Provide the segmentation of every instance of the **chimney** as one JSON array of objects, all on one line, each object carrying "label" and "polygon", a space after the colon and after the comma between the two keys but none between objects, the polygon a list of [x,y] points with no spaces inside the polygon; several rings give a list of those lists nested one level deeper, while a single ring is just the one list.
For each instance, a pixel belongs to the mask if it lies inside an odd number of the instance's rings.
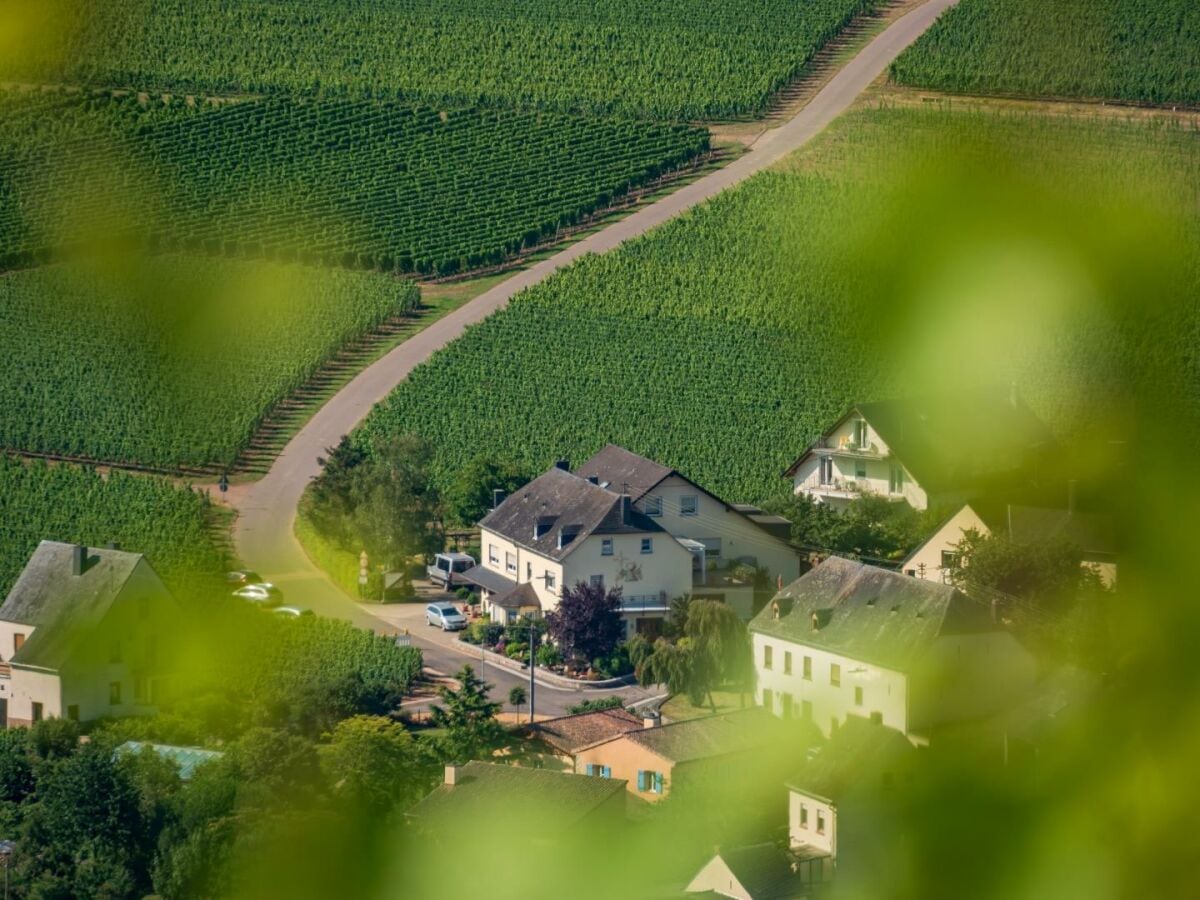
[{"label": "chimney", "polygon": [[819,630],[820,625],[818,612],[813,611],[810,618],[811,624],[811,630],[815,632]]},{"label": "chimney", "polygon": [[1067,482],[1067,513],[1073,514],[1076,508],[1077,486],[1077,482],[1074,478]]},{"label": "chimney", "polygon": [[85,571],[87,559],[87,547],[84,545],[75,545],[72,549],[72,574],[75,576],[81,576]]},{"label": "chimney", "polygon": [[503,503],[506,498],[506,491],[499,489],[493,489],[492,508],[493,510],[499,507]]},{"label": "chimney", "polygon": [[621,514],[622,524],[629,525],[632,515],[632,504],[631,497],[626,493],[621,495]]},{"label": "chimney", "polygon": [[563,471],[570,471],[570,461],[564,458],[561,458],[555,461],[554,467],[559,469]]},{"label": "chimney", "polygon": [[456,786],[459,775],[459,766],[451,764],[445,766],[444,773],[444,783],[449,786]]},{"label": "chimney", "polygon": [[110,550],[119,551],[121,548],[119,543],[115,541],[109,541],[106,545],[106,549]]},{"label": "chimney", "polygon": [[643,729],[649,729],[657,727],[661,724],[661,717],[657,710],[649,709],[643,712],[642,719]]}]

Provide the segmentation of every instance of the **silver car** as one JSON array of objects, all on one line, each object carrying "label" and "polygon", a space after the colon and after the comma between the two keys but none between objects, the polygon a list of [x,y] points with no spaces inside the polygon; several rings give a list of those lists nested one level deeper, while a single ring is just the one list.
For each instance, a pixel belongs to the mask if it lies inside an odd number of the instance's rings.
[{"label": "silver car", "polygon": [[457,608],[447,603],[433,603],[426,607],[427,625],[440,627],[444,631],[456,631],[465,628],[467,624],[467,620]]}]

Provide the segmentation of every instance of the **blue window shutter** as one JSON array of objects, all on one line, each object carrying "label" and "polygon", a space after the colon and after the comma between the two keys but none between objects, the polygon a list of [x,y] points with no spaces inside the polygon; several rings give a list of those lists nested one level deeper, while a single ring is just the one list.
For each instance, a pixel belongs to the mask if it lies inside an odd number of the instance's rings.
[{"label": "blue window shutter", "polygon": [[603,766],[601,772],[601,777],[606,778],[611,778],[611,768],[607,766]]},{"label": "blue window shutter", "polygon": [[654,787],[654,792],[662,795],[664,786],[664,777],[662,773],[655,772],[653,773]]},{"label": "blue window shutter", "polygon": [[595,776],[597,767],[593,764],[586,764],[586,775],[591,776]]},{"label": "blue window shutter", "polygon": [[646,774],[644,770],[638,770],[637,783],[637,787],[639,791],[643,791],[647,790],[645,776]]}]

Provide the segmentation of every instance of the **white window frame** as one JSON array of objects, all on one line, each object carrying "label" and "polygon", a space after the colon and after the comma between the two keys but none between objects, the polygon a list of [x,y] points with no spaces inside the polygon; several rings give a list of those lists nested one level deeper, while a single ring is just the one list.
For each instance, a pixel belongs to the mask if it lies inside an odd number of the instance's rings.
[{"label": "white window frame", "polygon": [[500,560],[499,553],[494,543],[488,543],[488,558],[489,564],[498,568],[500,564]]},{"label": "white window frame", "polygon": [[518,569],[518,564],[517,555],[514,553],[506,551],[505,556],[505,567],[507,572],[517,573]]},{"label": "white window frame", "polygon": [[614,540],[611,538],[602,538],[601,545],[601,556],[614,556]]},{"label": "white window frame", "polygon": [[548,590],[554,590],[556,587],[556,577],[551,571],[547,570],[545,573],[545,585]]},{"label": "white window frame", "polygon": [[[680,498],[680,516],[687,517],[693,517],[698,515],[699,503],[699,499],[698,495],[682,495]],[[690,511],[687,507],[690,502]]]},{"label": "white window frame", "polygon": [[644,514],[651,517],[661,517],[663,504],[662,497],[657,495],[648,495],[642,502],[643,510]]},{"label": "white window frame", "polygon": [[641,554],[646,555],[653,554],[653,539],[647,537],[641,539]]},{"label": "white window frame", "polygon": [[591,586],[603,588],[604,586],[604,578],[603,574],[596,574],[589,576],[589,583]]}]

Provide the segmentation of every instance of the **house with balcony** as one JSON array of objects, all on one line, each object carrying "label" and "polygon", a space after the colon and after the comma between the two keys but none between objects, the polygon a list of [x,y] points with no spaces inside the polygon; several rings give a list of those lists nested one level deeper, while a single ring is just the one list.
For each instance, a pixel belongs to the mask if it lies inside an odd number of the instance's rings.
[{"label": "house with balcony", "polygon": [[622,613],[628,633],[655,632],[673,599],[693,592],[693,552],[633,504],[630,496],[600,485],[598,481],[572,473],[564,461],[498,503],[480,523],[482,560],[461,578],[480,587],[483,610],[496,621],[507,623],[525,615],[540,617],[557,606],[563,590],[580,582],[622,589]]},{"label": "house with balcony", "polygon": [[1094,570],[1105,586],[1114,585],[1117,574],[1117,549],[1112,521],[1103,515],[1077,511],[1072,501],[1062,509],[1006,504],[993,504],[985,500],[964,504],[953,512],[934,533],[905,559],[901,567],[905,574],[918,578],[947,582],[949,571],[957,565],[958,545],[969,530],[982,536],[1001,535],[1014,544],[1030,547],[1041,547],[1051,543],[1066,543],[1079,549],[1082,564]]},{"label": "house with balcony", "polygon": [[44,718],[66,718],[83,722],[104,717],[153,713],[165,683],[172,654],[169,644],[179,628],[179,609],[174,599],[142,554],[122,552],[113,545],[101,549],[44,540],[39,544],[0,609],[0,700],[8,726],[29,725]]},{"label": "house with balcony", "polygon": [[1024,404],[1014,389],[985,388],[929,397],[855,404],[798,457],[784,473],[793,482],[793,491],[840,510],[865,493],[907,502],[917,510],[954,506],[984,495],[1020,496],[1049,477],[1057,446],[1047,427]]},{"label": "house with balcony", "polygon": [[610,443],[575,469],[575,473],[607,489],[629,496],[635,510],[654,522],[693,552],[694,580],[693,597],[723,600],[748,619],[754,608],[754,586],[743,574],[746,568],[765,570],[768,585],[793,581],[800,573],[800,557],[790,542],[791,522],[781,517],[769,515],[754,506],[726,502],[679,471]]},{"label": "house with balcony", "polygon": [[750,623],[760,704],[779,717],[810,720],[827,736],[835,733],[849,716],[867,717],[909,736],[914,743],[927,743],[938,729],[952,725],[980,721],[1003,710],[1032,686],[1036,668],[1032,656],[994,619],[991,609],[948,585],[912,578],[895,572],[832,556],[781,591]]}]

